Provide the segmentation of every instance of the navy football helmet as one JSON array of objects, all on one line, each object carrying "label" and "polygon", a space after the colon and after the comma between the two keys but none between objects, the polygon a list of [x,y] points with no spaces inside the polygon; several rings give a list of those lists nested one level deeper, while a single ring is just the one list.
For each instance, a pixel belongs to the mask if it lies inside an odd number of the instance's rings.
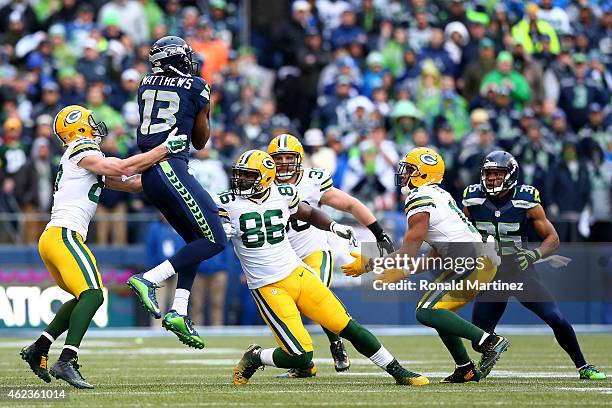
[{"label": "navy football helmet", "polygon": [[[516,159],[509,153],[504,151],[498,150],[490,153],[485,157],[484,162],[481,168],[481,185],[487,195],[494,196],[511,189],[517,186],[519,169]],[[496,178],[486,176],[488,172],[495,170],[500,175]]]},{"label": "navy football helmet", "polygon": [[184,76],[197,75],[198,69],[198,63],[193,61],[193,51],[190,45],[185,42],[182,38],[175,36],[165,36],[156,41],[149,50],[149,60],[151,64],[153,72],[158,74],[161,73]]}]

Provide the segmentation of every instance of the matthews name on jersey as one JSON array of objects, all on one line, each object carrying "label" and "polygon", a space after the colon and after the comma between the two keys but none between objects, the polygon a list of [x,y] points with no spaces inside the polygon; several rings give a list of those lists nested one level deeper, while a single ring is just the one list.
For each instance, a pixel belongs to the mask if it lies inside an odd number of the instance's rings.
[{"label": "matthews name on jersey", "polygon": [[482,237],[457,206],[451,195],[436,184],[422,186],[412,190],[405,201],[405,212],[408,219],[413,215],[422,212],[428,212],[430,216],[428,232],[426,242],[432,246],[441,257],[465,257],[474,255],[465,252],[466,246],[459,243],[482,243]]},{"label": "matthews name on jersey", "polygon": [[[152,74],[144,77],[140,85],[138,95],[139,111],[142,125],[137,129],[137,144],[140,149],[145,152],[164,142],[170,131],[175,127],[179,128],[177,134],[185,134],[188,138],[188,143],[191,143],[191,136],[197,114],[209,103],[210,93],[210,87],[203,78],[192,76],[169,76]],[[175,155],[187,159],[189,148]]]},{"label": "matthews name on jersey", "polygon": [[285,278],[299,266],[305,266],[292,248],[286,234],[286,226],[290,216],[297,211],[300,199],[296,188],[291,185],[278,185],[272,184],[263,198],[257,200],[237,196],[230,192],[221,193],[215,199],[219,208],[219,215],[230,222],[238,233],[232,239],[235,250],[246,276],[249,289],[257,289]]},{"label": "matthews name on jersey", "polygon": [[511,257],[507,256],[515,253],[515,246],[521,246],[521,241],[528,242],[529,221],[527,217],[527,211],[540,204],[540,195],[538,190],[533,186],[521,184],[516,186],[512,192],[501,198],[488,198],[480,183],[468,186],[464,191],[462,204],[469,208],[469,213],[475,227],[480,231],[482,235],[493,236],[499,244],[502,261],[502,266],[510,261]]},{"label": "matthews name on jersey", "polygon": [[[292,218],[289,221],[287,231],[290,244],[299,257],[302,259],[316,251],[329,249],[326,232],[311,226],[309,223]],[[333,181],[331,176],[326,170],[317,168],[303,168],[302,172],[294,186],[297,190],[300,200],[311,206],[318,207],[322,195],[333,186]]]},{"label": "matthews name on jersey", "polygon": [[50,221],[47,226],[64,227],[79,233],[85,241],[89,224],[95,213],[101,192],[104,187],[104,176],[97,175],[79,166],[79,161],[88,156],[104,156],[97,143],[87,138],[81,138],[69,143],[61,158],[60,164],[54,186],[53,204]]}]

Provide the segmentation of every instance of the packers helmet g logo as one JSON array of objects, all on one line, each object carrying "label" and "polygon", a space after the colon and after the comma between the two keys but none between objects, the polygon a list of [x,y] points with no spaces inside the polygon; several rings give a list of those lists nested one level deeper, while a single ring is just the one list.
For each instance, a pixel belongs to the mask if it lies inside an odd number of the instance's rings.
[{"label": "packers helmet g logo", "polygon": [[271,158],[267,157],[265,157],[262,162],[263,166],[267,168],[268,169],[272,169],[275,167],[275,163]]},{"label": "packers helmet g logo", "polygon": [[65,120],[65,124],[73,124],[80,120],[82,116],[82,112],[79,110],[73,110],[67,114]]},{"label": "packers helmet g logo", "polygon": [[420,160],[424,163],[428,165],[432,165],[432,166],[438,163],[438,162],[437,158],[433,155],[429,153],[425,153],[425,154],[420,155]]}]

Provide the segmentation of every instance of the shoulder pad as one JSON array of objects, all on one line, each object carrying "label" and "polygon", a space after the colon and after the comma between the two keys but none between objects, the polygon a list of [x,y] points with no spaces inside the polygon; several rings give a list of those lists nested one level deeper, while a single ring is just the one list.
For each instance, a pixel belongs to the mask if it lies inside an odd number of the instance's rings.
[{"label": "shoulder pad", "polygon": [[486,199],[486,195],[482,188],[481,184],[473,184],[466,187],[463,194],[462,204],[465,206],[482,205]]},{"label": "shoulder pad", "polygon": [[327,170],[320,168],[303,168],[304,176],[312,182],[319,185],[321,192],[325,192],[333,186],[333,180],[330,174]]},{"label": "shoulder pad", "polygon": [[535,187],[528,185],[522,184],[516,186],[512,199],[512,203],[515,207],[527,209],[532,208],[541,203],[539,191]]}]

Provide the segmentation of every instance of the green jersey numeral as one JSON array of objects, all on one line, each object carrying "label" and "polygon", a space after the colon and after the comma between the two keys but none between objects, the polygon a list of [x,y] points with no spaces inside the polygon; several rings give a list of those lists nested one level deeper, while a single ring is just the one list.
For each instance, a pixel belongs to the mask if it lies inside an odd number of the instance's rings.
[{"label": "green jersey numeral", "polygon": [[88,192],[88,196],[89,200],[97,204],[99,203],[100,196],[103,189],[105,185],[104,181],[104,177],[98,174],[97,178],[97,182],[92,185]]},{"label": "green jersey numeral", "polygon": [[266,210],[263,215],[255,212],[242,214],[239,219],[240,229],[242,232],[241,238],[243,243],[246,248],[258,248],[263,246],[266,241],[272,245],[282,242],[285,236],[285,225],[282,223],[275,223],[278,219],[282,219],[283,213],[279,208],[272,210]]}]

